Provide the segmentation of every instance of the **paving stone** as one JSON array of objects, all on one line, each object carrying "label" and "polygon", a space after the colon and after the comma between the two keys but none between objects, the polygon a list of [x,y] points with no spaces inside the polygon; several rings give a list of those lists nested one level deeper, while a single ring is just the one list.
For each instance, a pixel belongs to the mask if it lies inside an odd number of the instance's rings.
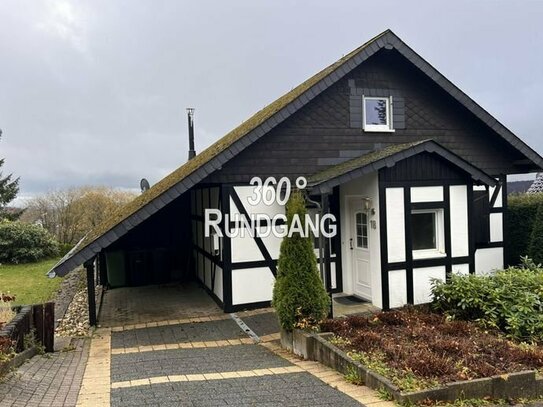
[{"label": "paving stone", "polygon": [[112,355],[111,360],[111,381],[115,382],[161,376],[181,374],[190,374],[241,371],[265,368],[291,366],[289,362],[258,345],[238,345],[213,348],[183,349]]},{"label": "paving stone", "polygon": [[156,345],[186,342],[227,340],[229,339],[246,338],[247,336],[232,319],[207,322],[197,322],[184,324],[160,326],[148,328],[144,328],[112,333],[112,348],[128,348],[138,346]]},{"label": "paving stone", "polygon": [[[133,388],[112,389],[111,406],[138,405],[150,405],[157,404],[164,405],[219,406],[302,406],[361,406],[358,402],[344,394],[328,386],[308,373],[293,373],[289,374],[265,377],[229,379],[213,381],[175,383],[173,388],[166,384],[157,384],[151,389],[149,385],[135,393]],[[257,387],[261,389],[258,393],[247,392],[247,388],[253,389]]]},{"label": "paving stone", "polygon": [[244,316],[244,313],[238,313],[238,315],[252,331],[256,333],[259,337],[276,333],[280,331],[280,327],[275,312],[269,312],[253,315]]},{"label": "paving stone", "polygon": [[8,375],[0,384],[0,406],[76,406],[76,398],[72,396],[78,393],[88,357],[89,351],[89,339],[78,339],[74,340],[75,350],[50,354],[43,356],[38,355],[31,359],[17,370]]}]

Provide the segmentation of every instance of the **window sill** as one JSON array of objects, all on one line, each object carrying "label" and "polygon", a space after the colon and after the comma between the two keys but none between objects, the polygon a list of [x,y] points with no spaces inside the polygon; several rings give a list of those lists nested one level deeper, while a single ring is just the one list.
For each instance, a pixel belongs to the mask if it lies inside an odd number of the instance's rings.
[{"label": "window sill", "polygon": [[436,250],[418,250],[412,252],[413,254],[413,260],[425,259],[434,258],[443,258],[447,256],[446,253]]},{"label": "window sill", "polygon": [[365,132],[370,132],[387,133],[394,133],[395,131],[395,129],[385,128],[369,128],[367,127],[362,129]]}]

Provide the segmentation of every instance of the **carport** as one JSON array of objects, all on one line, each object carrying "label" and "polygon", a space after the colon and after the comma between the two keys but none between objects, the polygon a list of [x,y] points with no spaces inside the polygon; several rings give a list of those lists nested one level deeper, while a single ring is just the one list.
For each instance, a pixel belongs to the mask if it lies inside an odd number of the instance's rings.
[{"label": "carport", "polygon": [[[81,261],[79,247],[94,239],[94,233],[101,239],[107,239],[101,247],[96,248],[92,243],[86,247],[94,252],[89,259],[83,259],[87,274],[87,282],[89,305],[89,318],[91,325],[119,326],[206,316],[223,312],[196,279],[191,226],[190,193],[188,191],[163,205],[153,202],[148,205],[154,209],[154,213],[144,219],[140,214],[137,220],[126,219],[119,225],[120,213],[109,222],[115,227],[104,234],[100,229],[110,228],[110,225],[102,225],[92,231],[49,272],[50,277],[57,275],[63,276]],[[101,295],[96,296],[95,286],[102,286]],[[120,233],[114,229],[123,226],[126,230]],[[140,200],[146,194],[142,194],[136,201]],[[130,204],[123,211],[130,210]]]},{"label": "carport", "polygon": [[122,287],[108,290],[104,292],[98,318],[99,324],[103,327],[115,327],[151,323],[149,322],[176,321],[192,318],[206,317],[211,315],[222,314],[222,310],[205,291],[202,287],[192,280],[191,282],[162,284],[131,287]]}]

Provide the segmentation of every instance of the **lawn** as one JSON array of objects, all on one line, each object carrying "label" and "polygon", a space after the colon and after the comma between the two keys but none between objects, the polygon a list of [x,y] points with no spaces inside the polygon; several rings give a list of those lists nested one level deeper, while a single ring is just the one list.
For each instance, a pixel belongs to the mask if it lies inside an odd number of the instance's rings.
[{"label": "lawn", "polygon": [[14,265],[0,265],[0,293],[4,293],[8,292],[16,297],[14,304],[29,304],[45,302],[52,299],[55,293],[59,288],[62,278],[57,277],[53,279],[48,278],[46,274],[59,259],[52,259],[34,263]]}]

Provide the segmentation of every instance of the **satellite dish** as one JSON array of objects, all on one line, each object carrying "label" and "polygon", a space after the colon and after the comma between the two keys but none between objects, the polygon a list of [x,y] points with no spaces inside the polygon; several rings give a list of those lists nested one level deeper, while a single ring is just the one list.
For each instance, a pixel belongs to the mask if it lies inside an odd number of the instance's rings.
[{"label": "satellite dish", "polygon": [[142,178],[140,182],[140,186],[141,190],[142,193],[150,189],[150,185],[147,179],[143,178]]}]

